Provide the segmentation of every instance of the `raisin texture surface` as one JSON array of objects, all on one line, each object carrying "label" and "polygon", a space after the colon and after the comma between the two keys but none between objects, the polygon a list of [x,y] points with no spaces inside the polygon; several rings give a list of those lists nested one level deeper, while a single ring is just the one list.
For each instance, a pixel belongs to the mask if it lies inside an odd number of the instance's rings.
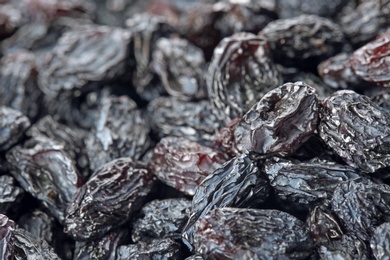
[{"label": "raisin texture surface", "polygon": [[165,137],[157,144],[153,151],[150,166],[157,178],[166,184],[179,190],[189,196],[193,196],[197,187],[204,179],[206,177],[223,164],[226,160],[225,156],[219,152],[184,138],[174,137]]},{"label": "raisin texture surface", "polygon": [[271,58],[267,41],[262,37],[249,33],[237,33],[222,40],[215,49],[208,71],[207,80],[208,95],[214,108],[212,111],[220,121],[226,123],[237,117],[241,116],[258,100],[271,89],[277,87],[281,82],[281,76]]},{"label": "raisin texture surface", "polygon": [[269,194],[269,185],[265,177],[257,165],[256,161],[252,159],[250,155],[244,154],[230,160],[223,165],[206,178],[198,187],[193,198],[190,216],[183,230],[183,241],[192,249],[194,226],[198,219],[205,215],[213,209],[224,207],[247,207],[256,206],[266,200]]},{"label": "raisin texture surface", "polygon": [[126,222],[134,212],[140,209],[146,197],[152,189],[155,181],[154,175],[148,170],[146,166],[129,158],[120,158],[106,164],[94,172],[90,179],[76,192],[66,211],[66,216],[64,224],[66,233],[78,241],[86,241],[100,238],[105,234],[114,228]]},{"label": "raisin texture surface", "polygon": [[196,251],[206,258],[215,259],[278,259],[278,257],[287,257],[291,259],[301,259],[309,256],[312,245],[312,241],[304,228],[304,223],[298,219],[284,212],[275,210],[242,209],[232,208],[220,208],[212,211],[203,217],[195,224],[194,243]]},{"label": "raisin texture surface", "polygon": [[311,136],[317,127],[318,117],[318,103],[315,89],[302,82],[297,82],[293,83],[287,83],[269,92],[248,111],[242,118],[234,131],[234,140],[237,150],[241,152],[250,151],[262,154],[279,154],[283,156],[291,154]]},{"label": "raisin texture surface", "polygon": [[366,172],[372,173],[379,169],[390,166],[390,161],[389,145],[390,139],[390,114],[385,110],[374,103],[366,96],[358,94],[351,90],[342,90],[335,93],[323,102],[320,115],[319,134],[323,141],[350,166]]},{"label": "raisin texture surface", "polygon": [[359,77],[369,82],[371,82],[384,87],[390,87],[390,43],[390,28],[387,31],[379,35],[376,39],[372,41],[355,51],[352,55],[350,59],[351,66],[355,74]]},{"label": "raisin texture surface", "polygon": [[37,136],[30,139],[22,145],[17,146],[10,150],[6,155],[8,163],[10,166],[10,171],[14,178],[18,181],[25,191],[29,192],[32,196],[36,198],[62,223],[64,219],[64,213],[67,206],[77,189],[81,184],[81,179],[77,169],[73,161],[65,151],[64,146],[44,136]]}]

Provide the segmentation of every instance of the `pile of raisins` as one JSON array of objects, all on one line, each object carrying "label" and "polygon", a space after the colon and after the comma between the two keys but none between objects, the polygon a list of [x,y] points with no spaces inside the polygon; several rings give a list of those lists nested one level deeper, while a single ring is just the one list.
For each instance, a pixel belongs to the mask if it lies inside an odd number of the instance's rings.
[{"label": "pile of raisins", "polygon": [[67,260],[200,259],[390,259],[390,0],[121,0],[0,0],[0,259]]}]

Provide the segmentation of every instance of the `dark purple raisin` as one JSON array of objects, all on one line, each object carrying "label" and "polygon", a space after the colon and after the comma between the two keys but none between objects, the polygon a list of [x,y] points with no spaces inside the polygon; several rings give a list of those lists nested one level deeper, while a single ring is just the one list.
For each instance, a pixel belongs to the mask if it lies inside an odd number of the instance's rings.
[{"label": "dark purple raisin", "polygon": [[210,148],[201,145],[197,143],[183,138],[175,137],[166,137],[161,139],[154,149],[150,164],[150,166],[156,176],[164,183],[175,188],[180,191],[190,196],[193,196],[198,185],[210,174],[224,163],[225,163],[226,159],[224,155]]},{"label": "dark purple raisin", "polygon": [[278,86],[281,82],[281,76],[269,55],[269,48],[266,40],[262,37],[249,33],[237,33],[229,37],[224,38],[215,49],[208,71],[207,80],[208,94],[214,109],[212,111],[220,121],[227,123],[233,119],[243,115],[250,107],[270,90]]},{"label": "dark purple raisin", "polygon": [[120,158],[106,164],[95,171],[88,181],[77,191],[67,209],[64,225],[65,227],[65,232],[77,241],[89,241],[103,237],[107,233],[114,228],[124,223],[130,219],[134,212],[138,211],[142,206],[147,196],[152,189],[155,182],[155,176],[148,170],[146,166],[129,158]]}]

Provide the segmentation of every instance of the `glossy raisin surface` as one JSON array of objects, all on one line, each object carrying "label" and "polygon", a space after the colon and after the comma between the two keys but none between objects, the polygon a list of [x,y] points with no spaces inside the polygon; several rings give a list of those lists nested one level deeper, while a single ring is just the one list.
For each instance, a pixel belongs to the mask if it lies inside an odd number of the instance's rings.
[{"label": "glossy raisin surface", "polygon": [[78,241],[85,241],[100,238],[109,231],[118,226],[126,222],[132,215],[136,211],[140,209],[146,197],[153,187],[155,180],[154,175],[148,170],[146,166],[129,158],[120,158],[106,164],[94,172],[90,179],[79,189],[76,192],[67,209],[64,224],[66,233]]},{"label": "glossy raisin surface", "polygon": [[166,137],[161,139],[154,149],[150,165],[156,176],[163,182],[170,186],[171,186],[188,195],[193,196],[197,187],[204,179],[206,177],[223,164],[226,160],[225,156],[221,153],[212,149],[184,138],[174,137]]},{"label": "glossy raisin surface", "polygon": [[241,152],[250,151],[262,154],[273,154],[288,155],[292,153],[308,139],[317,127],[318,117],[318,103],[315,89],[302,82],[297,82],[293,83],[287,83],[269,92],[249,110],[241,119],[234,131],[234,140],[237,150]]},{"label": "glossy raisin surface", "polygon": [[324,101],[320,116],[319,133],[323,141],[349,165],[366,172],[374,172],[379,169],[389,166],[390,160],[388,147],[390,132],[389,121],[390,123],[390,115],[387,111],[373,103],[367,96],[362,95],[350,90],[343,90],[335,93]]}]

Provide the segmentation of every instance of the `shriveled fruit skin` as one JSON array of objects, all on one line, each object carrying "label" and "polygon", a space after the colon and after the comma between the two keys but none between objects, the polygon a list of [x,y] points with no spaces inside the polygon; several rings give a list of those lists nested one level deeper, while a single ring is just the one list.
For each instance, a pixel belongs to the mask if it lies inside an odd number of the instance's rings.
[{"label": "shriveled fruit skin", "polygon": [[364,81],[357,77],[352,69],[350,62],[350,54],[344,52],[336,55],[322,62],[318,66],[318,71],[321,76],[326,84],[331,87],[337,90],[346,89],[351,89],[358,88],[360,85],[364,85]]},{"label": "shriveled fruit skin", "polygon": [[192,248],[193,244],[194,226],[198,219],[205,215],[213,209],[224,207],[254,207],[266,200],[269,195],[270,189],[266,178],[261,171],[257,164],[256,160],[252,159],[251,155],[243,154],[232,159],[216,170],[203,181],[198,187],[193,198],[190,215],[182,234],[183,241],[188,247]]},{"label": "shriveled fruit skin", "polygon": [[120,158],[106,164],[94,172],[91,177],[75,194],[67,209],[64,224],[65,232],[77,241],[88,241],[100,238],[114,228],[126,222],[131,217],[133,213],[141,208],[146,197],[152,189],[156,179],[154,175],[141,163],[130,158]]},{"label": "shriveled fruit skin", "polygon": [[208,100],[202,100],[198,102],[186,102],[173,97],[158,97],[148,104],[147,110],[151,127],[154,133],[160,138],[170,136],[182,137],[206,146],[210,146],[214,139],[214,135],[221,124],[216,116],[212,112],[213,108]]},{"label": "shriveled fruit skin", "polygon": [[63,34],[54,48],[44,56],[41,63],[38,78],[38,85],[49,101],[56,99],[65,99],[78,92],[86,93],[97,87],[95,83],[100,82],[106,82],[113,79],[123,73],[125,69],[125,61],[128,55],[128,50],[131,38],[131,33],[125,30],[113,27],[93,25],[84,25],[72,29]]},{"label": "shriveled fruit skin", "polygon": [[327,199],[331,199],[334,191],[338,184],[361,177],[362,175],[353,168],[317,158],[304,162],[295,161],[278,158],[271,159],[268,159],[265,164],[265,172],[277,196],[285,202],[295,204],[297,208],[302,208],[307,209],[314,203]]},{"label": "shriveled fruit skin", "polygon": [[185,39],[179,38],[160,38],[156,43],[156,47],[153,53],[153,59],[150,66],[153,71],[158,74],[166,91],[172,96],[187,100],[196,99],[201,99],[206,97],[206,84],[203,76],[206,65],[202,50]]},{"label": "shriveled fruit skin", "polygon": [[310,59],[310,64],[317,63],[322,59],[334,55],[340,51],[344,44],[344,35],[340,27],[335,23],[328,19],[313,15],[301,15],[296,17],[277,20],[269,23],[259,34],[265,38],[269,43],[276,62],[297,66],[306,66]]},{"label": "shriveled fruit skin", "polygon": [[14,253],[15,251],[14,259],[17,260],[48,260],[46,259],[60,260],[59,256],[55,253],[53,248],[43,239],[38,238],[34,236],[30,233],[23,229],[17,228],[15,230],[13,242],[14,246]]},{"label": "shriveled fruit skin", "polygon": [[49,138],[42,136],[36,136],[26,141],[23,145],[14,146],[6,155],[7,161],[9,165],[10,172],[23,188],[42,203],[61,224],[64,220],[64,215],[66,207],[71,200],[77,189],[82,183],[81,178],[73,161],[65,151],[64,145],[56,142]]},{"label": "shriveled fruit skin", "polygon": [[317,126],[318,120],[318,103],[315,89],[302,82],[297,82],[293,83],[287,83],[269,92],[248,111],[242,118],[234,131],[234,143],[239,152],[249,151],[261,154],[278,154],[284,156],[290,155],[310,137],[314,132]]},{"label": "shriveled fruit skin", "polygon": [[21,138],[24,133],[31,124],[29,119],[19,111],[5,106],[0,106],[0,151],[2,152],[6,151],[11,147],[17,143]]},{"label": "shriveled fruit skin", "polygon": [[268,44],[265,38],[248,33],[236,33],[229,37],[224,38],[215,49],[207,74],[207,81],[208,95],[214,108],[212,111],[220,121],[226,123],[237,117],[241,116],[259,99],[270,90],[278,86],[281,82],[281,76],[274,63],[270,55]]},{"label": "shriveled fruit skin", "polygon": [[345,34],[351,42],[353,44],[357,46],[364,44],[371,40],[377,36],[379,32],[387,28],[390,24],[390,18],[389,14],[390,10],[390,0],[371,0],[369,1],[360,1],[357,7],[352,9],[344,15],[340,19],[339,23],[343,30]]},{"label": "shriveled fruit skin", "polygon": [[36,56],[31,52],[24,50],[20,50],[4,55],[0,61],[0,103],[5,106],[18,110],[27,116],[32,120],[36,119],[42,111],[42,107],[38,106],[43,95],[39,89],[37,83],[37,73],[38,69]]},{"label": "shriveled fruit skin", "polygon": [[135,242],[141,241],[145,242],[149,242],[155,239],[171,238],[173,239],[180,237],[181,231],[189,216],[191,204],[190,200],[183,198],[180,199],[174,198],[173,199],[155,200],[148,203],[142,208],[141,213],[142,217],[134,222],[133,228],[132,239]]},{"label": "shriveled fruit skin", "polygon": [[6,214],[10,211],[14,211],[19,208],[20,205],[18,205],[25,194],[25,191],[20,187],[16,185],[15,180],[12,176],[7,175],[4,175],[0,176],[0,214]]},{"label": "shriveled fruit skin", "polygon": [[154,240],[149,243],[139,242],[137,244],[121,245],[117,250],[117,255],[116,260],[146,259],[168,259],[177,260],[182,259],[180,244],[169,238],[159,239]]},{"label": "shriveled fruit skin", "polygon": [[190,196],[193,196],[197,187],[204,179],[206,177],[223,164],[226,160],[225,156],[221,153],[212,149],[184,138],[174,137],[165,137],[157,144],[153,151],[150,166],[157,178],[166,184],[173,187],[182,192]]},{"label": "shriveled fruit skin", "polygon": [[381,34],[374,40],[368,43],[354,52],[350,58],[350,63],[353,70],[356,75],[366,81],[374,83],[383,87],[390,87],[390,29]]},{"label": "shriveled fruit skin", "polygon": [[386,259],[390,254],[390,223],[388,222],[387,222],[375,228],[371,237],[370,242],[370,246],[374,255],[375,259]]},{"label": "shriveled fruit skin", "polygon": [[150,127],[142,112],[138,109],[136,104],[133,100],[126,96],[115,96],[113,95],[103,100],[99,108],[99,113],[97,119],[93,128],[86,139],[86,148],[91,170],[95,171],[103,165],[115,159],[122,157],[131,157],[138,160],[149,147],[150,141],[149,135]]},{"label": "shriveled fruit skin", "polygon": [[362,179],[360,180],[353,180],[340,184],[335,190],[331,202],[332,210],[340,220],[346,231],[355,235],[363,241],[368,241],[370,236],[372,233],[374,228],[386,222],[390,222],[390,208],[389,204],[390,198],[390,186],[383,184],[377,184],[367,179]]},{"label": "shriveled fruit skin", "polygon": [[128,235],[128,231],[125,229],[118,229],[110,232],[101,238],[92,241],[84,242],[76,242],[73,260],[92,260],[94,259],[107,260],[115,259],[116,255],[116,251],[119,247],[121,243],[125,240]]},{"label": "shriveled fruit skin", "polygon": [[85,178],[89,176],[89,160],[86,151],[85,139],[87,134],[79,128],[75,127],[69,127],[54,120],[52,116],[49,115],[42,118],[37,122],[27,131],[26,135],[30,137],[41,135],[50,138],[55,141],[63,145],[67,153],[72,159],[75,163],[81,175],[81,176]]},{"label": "shriveled fruit skin", "polygon": [[231,208],[219,208],[210,212],[199,220],[195,225],[194,240],[195,250],[207,259],[278,259],[278,257],[287,257],[290,259],[303,259],[311,254],[312,245],[312,241],[305,229],[304,223],[298,219],[284,212],[276,210],[243,209]]},{"label": "shriveled fruit skin", "polygon": [[0,214],[0,258],[6,260],[12,260],[14,256],[14,244],[13,246],[14,233],[16,226],[15,222],[9,219],[6,215]]},{"label": "shriveled fruit skin", "polygon": [[390,166],[390,114],[384,109],[375,104],[366,96],[358,94],[350,90],[342,90],[336,92],[322,103],[322,107],[320,115],[319,134],[323,141],[350,166],[365,172],[372,173],[379,169]]}]

